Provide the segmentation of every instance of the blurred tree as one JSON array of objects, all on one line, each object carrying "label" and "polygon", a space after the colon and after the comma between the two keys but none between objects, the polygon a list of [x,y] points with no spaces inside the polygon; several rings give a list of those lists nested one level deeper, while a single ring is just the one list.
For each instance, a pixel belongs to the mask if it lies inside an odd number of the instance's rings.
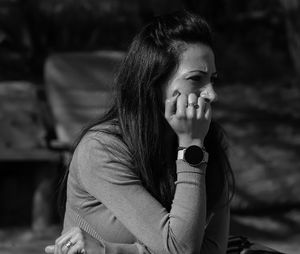
[{"label": "blurred tree", "polygon": [[144,4],[147,2],[147,7],[151,9],[154,15],[160,15],[168,13],[184,8],[184,5],[182,0],[163,0],[165,1],[158,0],[154,0],[146,1],[148,0],[143,0]]},{"label": "blurred tree", "polygon": [[300,79],[300,0],[280,0],[281,3],[284,8],[285,14],[285,20],[287,35],[288,43],[290,54],[294,64],[295,69],[297,73],[298,78]]},{"label": "blurred tree", "polygon": [[[132,30],[136,30],[140,25],[139,17],[137,16],[138,10],[137,0],[133,0],[125,4],[119,0],[104,0],[100,1],[90,0],[25,0],[23,3],[23,9],[29,24],[29,28],[31,31],[32,37],[37,36],[34,40],[41,47],[48,50],[60,51],[85,50],[91,50],[98,46],[113,47],[122,47],[126,38],[120,37],[132,34]],[[126,32],[121,28],[126,28]]]},{"label": "blurred tree", "polygon": [[88,51],[100,49],[122,49],[126,48],[136,30],[141,26],[141,22],[138,16],[138,9],[137,0],[133,0],[126,4],[119,0],[104,0],[100,1],[90,0],[23,0],[22,5],[23,11],[32,42],[32,48],[36,63],[35,65],[38,69],[43,66],[41,64],[47,55],[54,52],[79,51]]},{"label": "blurred tree", "polygon": [[[249,1],[229,0],[133,0],[129,1],[117,0],[0,0],[0,79],[14,79],[25,78],[29,76],[42,78],[43,62],[46,56],[54,52],[77,51],[88,51],[100,49],[126,49],[135,33],[144,23],[149,21],[153,16],[184,8],[200,14],[207,19],[212,26],[216,37],[218,57],[219,71],[225,73],[226,80],[248,80],[276,78],[283,74],[289,76],[290,59],[294,60],[295,69],[299,70],[299,30],[299,19],[296,14],[299,9],[299,0],[253,0]],[[287,14],[283,15],[283,3]],[[288,47],[291,58],[287,57]]]},{"label": "blurred tree", "polygon": [[15,80],[21,77],[25,77],[29,74],[30,70],[29,66],[27,62],[28,56],[28,37],[26,33],[26,29],[24,29],[23,24],[22,14],[19,8],[18,2],[13,0],[0,0],[0,79],[4,79],[8,77],[14,77]]},{"label": "blurred tree", "polygon": [[[90,51],[100,49],[126,49],[133,36],[143,23],[139,11],[139,0],[132,0],[128,2],[120,0],[8,0],[0,0],[0,79],[19,79],[16,73],[24,78],[31,74],[34,77],[42,78],[43,63],[46,56],[55,52],[78,51]],[[26,76],[23,70],[15,69],[18,64],[22,68],[26,69]],[[2,66],[7,66],[7,70],[12,73],[4,72]]]}]

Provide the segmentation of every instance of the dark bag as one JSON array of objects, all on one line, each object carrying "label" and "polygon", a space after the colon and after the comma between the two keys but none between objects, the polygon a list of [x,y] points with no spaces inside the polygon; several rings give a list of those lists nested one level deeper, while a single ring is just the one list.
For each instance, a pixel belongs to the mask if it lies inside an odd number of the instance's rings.
[{"label": "dark bag", "polygon": [[249,241],[246,237],[242,236],[229,236],[227,252],[227,254],[285,254],[277,251],[262,245],[252,242]]}]

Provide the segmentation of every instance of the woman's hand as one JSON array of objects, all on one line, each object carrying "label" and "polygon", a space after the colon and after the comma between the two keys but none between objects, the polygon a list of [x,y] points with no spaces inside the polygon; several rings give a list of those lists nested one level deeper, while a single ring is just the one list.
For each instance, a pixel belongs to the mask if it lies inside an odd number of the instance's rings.
[{"label": "woman's hand", "polygon": [[47,253],[62,254],[67,254],[65,253],[72,254],[78,253],[85,254],[83,253],[92,254],[99,254],[101,250],[103,247],[100,242],[78,227],[74,227],[69,231],[57,238],[54,245],[47,246],[45,249],[46,254]]},{"label": "woman's hand", "polygon": [[212,116],[211,107],[209,102],[206,98],[199,96],[198,98],[195,93],[191,93],[188,95],[178,93],[165,101],[165,117],[177,135],[179,140],[179,146],[188,147],[186,146],[194,145],[203,146],[204,139],[208,131],[211,120],[211,114]]}]

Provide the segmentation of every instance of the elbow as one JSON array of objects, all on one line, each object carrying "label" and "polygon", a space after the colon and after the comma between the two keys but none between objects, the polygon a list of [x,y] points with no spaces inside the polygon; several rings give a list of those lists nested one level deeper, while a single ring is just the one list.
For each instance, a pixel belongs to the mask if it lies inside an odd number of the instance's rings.
[{"label": "elbow", "polygon": [[177,242],[174,238],[169,238],[166,244],[165,245],[165,252],[163,253],[174,254],[199,254],[201,250],[201,241],[198,241],[194,243],[194,244],[190,242],[188,243],[182,243]]},{"label": "elbow", "polygon": [[168,238],[162,245],[158,244],[156,247],[158,248],[155,248],[151,249],[147,248],[151,254],[197,254],[201,253],[201,241],[195,242],[195,244],[191,244],[191,242],[187,243],[178,242],[175,238]]},{"label": "elbow", "polygon": [[[191,228],[183,227],[178,227],[172,228],[167,226],[163,232],[162,239],[163,241],[161,247],[165,248],[164,249],[163,251],[158,253],[179,254],[199,254],[201,250],[202,243],[204,234],[202,230],[197,231],[196,227],[193,231]],[[204,226],[203,229],[204,231]]]},{"label": "elbow", "polygon": [[211,239],[207,238],[205,238],[202,245],[201,252],[198,253],[205,254],[225,254],[227,249],[227,246],[221,246],[215,241]]},{"label": "elbow", "polygon": [[183,247],[179,248],[175,247],[176,248],[166,248],[163,252],[159,252],[159,253],[176,254],[198,254],[200,253],[200,249],[196,248],[181,248]]},{"label": "elbow", "polygon": [[181,248],[178,248],[168,249],[168,254],[184,254],[182,253],[187,254],[198,254],[200,253],[200,249],[199,248],[183,247],[181,245]]},{"label": "elbow", "polygon": [[187,247],[183,250],[185,251],[180,253],[195,254],[199,254],[201,250],[201,246],[196,246],[192,247]]}]

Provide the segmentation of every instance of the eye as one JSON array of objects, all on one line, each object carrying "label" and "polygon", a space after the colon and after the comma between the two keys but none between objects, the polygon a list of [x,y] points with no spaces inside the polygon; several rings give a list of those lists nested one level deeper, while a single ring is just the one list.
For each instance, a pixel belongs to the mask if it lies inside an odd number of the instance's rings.
[{"label": "eye", "polygon": [[189,77],[188,76],[188,80],[192,80],[193,81],[198,82],[202,80],[202,76],[200,75],[194,75]]}]

